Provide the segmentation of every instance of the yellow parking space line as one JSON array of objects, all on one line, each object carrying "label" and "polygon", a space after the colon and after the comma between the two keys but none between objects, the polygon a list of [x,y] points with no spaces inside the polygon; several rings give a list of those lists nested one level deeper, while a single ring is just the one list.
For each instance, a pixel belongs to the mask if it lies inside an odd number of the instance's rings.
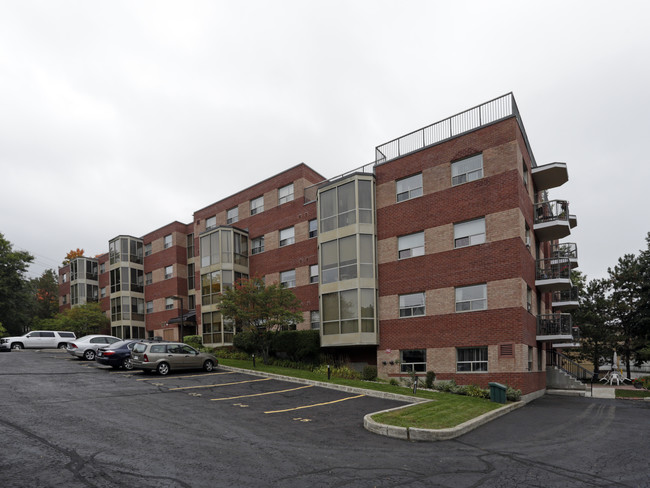
[{"label": "yellow parking space line", "polygon": [[292,411],[321,406],[328,405],[348,400],[364,397],[366,395],[356,395],[358,396],[347,397],[342,399],[316,404],[301,406],[282,410],[270,411],[266,411],[263,413],[268,414],[279,413]]},{"label": "yellow parking space line", "polygon": [[294,391],[306,388],[310,388],[315,385],[306,385],[306,386],[276,391],[266,392],[254,394],[237,396],[222,398],[214,398],[210,400],[213,401],[232,400],[234,399],[254,397],[274,394],[287,392]]},{"label": "yellow parking space line", "polygon": [[[195,377],[201,377],[213,375],[217,375],[234,374],[234,372],[222,372],[220,373],[206,373],[194,375],[178,376],[164,376],[165,379],[179,379]],[[162,378],[159,376],[155,377],[151,376],[153,377],[143,378],[137,379],[137,381],[143,381],[152,380],[158,378]]]},{"label": "yellow parking space line", "polygon": [[255,382],[266,381],[271,380],[271,378],[261,378],[263,379],[250,380],[220,384],[207,385],[203,385],[184,387],[170,388],[169,391],[174,391],[190,389],[204,388],[217,387],[233,385],[249,383]]}]

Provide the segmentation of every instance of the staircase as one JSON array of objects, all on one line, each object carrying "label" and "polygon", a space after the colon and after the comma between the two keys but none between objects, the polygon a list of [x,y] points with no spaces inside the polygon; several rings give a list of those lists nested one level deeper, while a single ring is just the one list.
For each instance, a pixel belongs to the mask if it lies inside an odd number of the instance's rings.
[{"label": "staircase", "polygon": [[553,350],[551,351],[546,351],[547,363],[546,373],[547,393],[552,394],[560,394],[581,396],[585,396],[586,384],[592,381],[594,373],[581,366],[560,352]]}]

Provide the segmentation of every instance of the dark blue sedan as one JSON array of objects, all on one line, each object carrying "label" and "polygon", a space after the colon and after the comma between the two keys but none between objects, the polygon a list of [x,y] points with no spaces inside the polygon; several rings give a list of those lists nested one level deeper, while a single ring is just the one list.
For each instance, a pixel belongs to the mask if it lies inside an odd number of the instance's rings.
[{"label": "dark blue sedan", "polygon": [[116,342],[98,350],[96,357],[96,361],[101,364],[110,366],[116,369],[123,368],[126,370],[131,370],[133,366],[131,362],[131,351],[136,343],[140,341],[134,340],[126,340],[122,341]]}]

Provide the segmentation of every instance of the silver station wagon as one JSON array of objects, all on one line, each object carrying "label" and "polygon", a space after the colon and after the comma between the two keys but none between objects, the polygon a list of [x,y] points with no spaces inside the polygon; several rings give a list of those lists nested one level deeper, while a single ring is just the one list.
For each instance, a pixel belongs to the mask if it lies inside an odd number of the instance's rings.
[{"label": "silver station wagon", "polygon": [[141,342],[134,345],[131,355],[131,362],[134,369],[140,369],[146,372],[156,371],[161,375],[166,375],[173,370],[202,369],[208,372],[212,371],[218,364],[218,360],[214,355],[200,352],[186,344],[169,342],[164,343],[154,342]]}]

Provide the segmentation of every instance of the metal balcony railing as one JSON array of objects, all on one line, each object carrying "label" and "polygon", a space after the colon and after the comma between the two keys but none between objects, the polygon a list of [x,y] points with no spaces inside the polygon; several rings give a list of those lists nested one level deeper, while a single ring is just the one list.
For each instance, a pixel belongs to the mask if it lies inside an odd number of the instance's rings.
[{"label": "metal balcony railing", "polygon": [[455,115],[405,135],[376,147],[376,164],[381,164],[421,149],[510,117],[515,116],[519,124],[534,165],[536,166],[519,113],[513,94],[508,93]]},{"label": "metal balcony railing", "polygon": [[570,279],[570,260],[567,258],[545,258],[537,260],[536,273],[536,280],[547,280]]},{"label": "metal balcony railing", "polygon": [[579,300],[578,287],[573,287],[567,290],[557,291],[553,292],[553,297],[552,301],[555,303],[560,302],[578,302]]},{"label": "metal balcony railing", "polygon": [[555,221],[569,221],[569,202],[564,200],[552,200],[550,201],[545,201],[535,204],[535,213],[534,222],[535,224],[544,223]]},{"label": "metal balcony railing", "polygon": [[550,256],[554,258],[566,258],[576,260],[578,259],[577,244],[573,243],[558,243],[556,244],[551,244]]},{"label": "metal balcony railing", "polygon": [[537,336],[572,336],[573,328],[571,315],[567,313],[554,313],[552,314],[542,314],[537,317]]}]

